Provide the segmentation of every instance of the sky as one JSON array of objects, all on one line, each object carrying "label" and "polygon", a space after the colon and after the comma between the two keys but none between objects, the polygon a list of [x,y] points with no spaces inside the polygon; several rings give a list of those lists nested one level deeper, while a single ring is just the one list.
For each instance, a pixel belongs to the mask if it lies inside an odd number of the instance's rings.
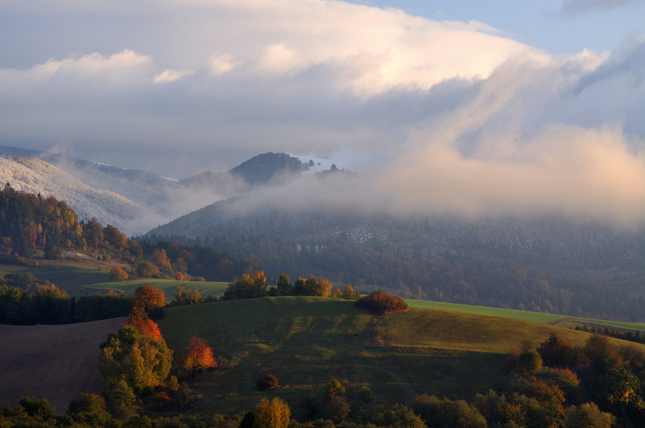
[{"label": "sky", "polygon": [[[645,82],[645,1],[639,0],[456,1],[214,0],[31,0],[0,0],[0,144],[53,151],[129,168],[143,169],[179,179],[202,171],[224,171],[257,154],[272,151],[308,157],[328,157],[362,176],[333,200],[350,203],[359,199],[364,207],[423,211],[441,209],[472,213],[546,210],[605,217],[628,223],[645,219]],[[293,198],[312,194],[307,189],[292,189]]]}]

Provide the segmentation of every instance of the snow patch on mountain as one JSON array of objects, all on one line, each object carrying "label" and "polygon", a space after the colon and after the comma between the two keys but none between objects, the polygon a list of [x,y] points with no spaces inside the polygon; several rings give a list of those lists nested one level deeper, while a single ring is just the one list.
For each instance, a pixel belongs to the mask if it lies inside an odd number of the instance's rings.
[{"label": "snow patch on mountain", "polygon": [[141,228],[133,227],[131,223],[142,216],[142,207],[136,203],[121,195],[111,191],[97,189],[82,182],[70,174],[50,164],[35,158],[25,157],[12,158],[14,159],[0,158],[0,179],[4,183],[8,183],[16,190],[40,195],[44,197],[51,196],[63,201],[76,212],[80,219],[88,220],[95,216],[103,225],[110,224],[118,228],[127,235],[131,235],[145,231]]}]

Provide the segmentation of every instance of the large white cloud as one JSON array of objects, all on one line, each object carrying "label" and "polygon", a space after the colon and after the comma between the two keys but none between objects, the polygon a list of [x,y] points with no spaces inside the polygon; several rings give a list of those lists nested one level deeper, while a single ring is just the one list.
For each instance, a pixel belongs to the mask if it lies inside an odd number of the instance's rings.
[{"label": "large white cloud", "polygon": [[313,0],[153,2],[143,0],[135,2],[87,2],[65,1],[4,4],[5,13],[46,14],[52,22],[91,21],[95,29],[92,35],[84,34],[85,27],[68,26],[65,40],[87,40],[103,50],[50,59],[23,69],[0,67],[1,119],[5,142],[63,143],[79,149],[107,145],[151,145],[171,151],[179,143],[188,150],[235,147],[244,151],[235,161],[260,151],[275,150],[330,152],[342,146],[369,148],[370,143],[379,148],[392,143],[392,139],[406,133],[407,124],[372,127],[383,119],[369,117],[374,105],[384,116],[389,98],[407,94],[417,97],[437,84],[452,79],[483,79],[510,57],[524,56],[534,61],[547,61],[545,54],[498,34],[482,23],[438,22],[411,16],[394,9],[385,10],[335,1]]},{"label": "large white cloud", "polygon": [[[329,202],[358,203],[366,209],[457,210],[472,214],[503,211],[529,211],[540,208],[577,214],[586,213],[627,221],[642,219],[645,177],[642,144],[645,134],[642,112],[645,105],[645,42],[635,38],[610,55],[585,51],[573,56],[554,57],[520,43],[479,22],[439,22],[408,15],[399,10],[375,8],[336,1],[304,0],[221,0],[109,2],[64,0],[56,2],[12,2],[0,6],[2,13],[41,14],[56,23],[82,20],[92,22],[97,29],[88,37],[85,26],[69,28],[65,39],[86,43],[81,53],[70,46],[68,54],[20,68],[0,65],[0,126],[4,143],[68,145],[74,153],[129,167],[149,168],[165,175],[188,175],[198,169],[229,167],[255,154],[270,151],[331,154],[341,150],[378,159],[378,175],[361,161],[363,177],[330,193]],[[308,197],[322,192],[293,188],[285,198]],[[307,180],[293,186],[317,186]],[[28,48],[13,40],[12,46]]]}]

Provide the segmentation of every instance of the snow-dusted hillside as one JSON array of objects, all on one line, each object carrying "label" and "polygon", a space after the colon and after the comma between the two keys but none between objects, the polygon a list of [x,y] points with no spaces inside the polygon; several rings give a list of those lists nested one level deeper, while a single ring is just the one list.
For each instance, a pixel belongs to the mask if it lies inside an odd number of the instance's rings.
[{"label": "snow-dusted hillside", "polygon": [[47,196],[51,195],[66,202],[78,215],[80,219],[98,218],[103,224],[112,224],[128,235],[142,232],[143,230],[134,226],[135,221],[142,216],[142,207],[125,197],[113,192],[94,188],[85,184],[73,176],[50,164],[38,159],[26,157],[19,157],[14,159],[0,158],[0,180],[4,183],[9,183],[16,190]]}]

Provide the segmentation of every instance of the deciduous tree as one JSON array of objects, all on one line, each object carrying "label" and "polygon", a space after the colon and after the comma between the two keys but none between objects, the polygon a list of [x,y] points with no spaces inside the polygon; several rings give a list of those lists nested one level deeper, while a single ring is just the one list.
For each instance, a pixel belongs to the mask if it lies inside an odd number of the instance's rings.
[{"label": "deciduous tree", "polygon": [[289,424],[291,415],[290,408],[284,401],[276,397],[270,401],[264,397],[256,407],[257,417],[263,426],[267,428],[287,428]]},{"label": "deciduous tree", "polygon": [[149,313],[152,309],[164,307],[165,305],[165,296],[164,291],[148,284],[144,284],[136,289],[134,295],[134,304],[135,308],[139,308]]},{"label": "deciduous tree", "polygon": [[198,370],[203,370],[216,367],[217,363],[215,359],[211,348],[207,344],[206,340],[202,338],[193,336],[189,340],[185,355],[182,362],[182,368],[184,372],[190,373],[193,378]]},{"label": "deciduous tree", "polygon": [[124,281],[128,279],[129,277],[127,273],[120,266],[116,265],[111,269],[110,273],[110,277],[112,281]]}]

